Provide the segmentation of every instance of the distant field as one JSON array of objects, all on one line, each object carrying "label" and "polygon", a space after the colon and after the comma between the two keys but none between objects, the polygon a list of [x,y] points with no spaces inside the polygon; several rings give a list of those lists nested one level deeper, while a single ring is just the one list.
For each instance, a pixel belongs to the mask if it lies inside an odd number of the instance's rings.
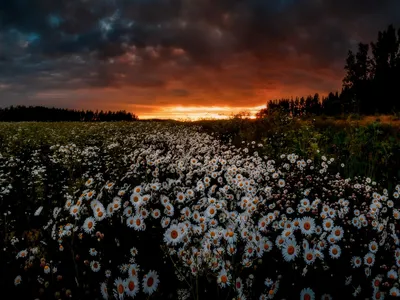
[{"label": "distant field", "polygon": [[315,118],[318,120],[337,123],[338,124],[348,123],[355,124],[359,124],[364,126],[372,123],[377,122],[383,124],[391,125],[396,127],[400,126],[400,118],[392,116],[393,115],[383,115],[379,116],[363,116],[358,119],[350,117],[338,119],[334,117],[327,117],[326,119],[319,117]]}]

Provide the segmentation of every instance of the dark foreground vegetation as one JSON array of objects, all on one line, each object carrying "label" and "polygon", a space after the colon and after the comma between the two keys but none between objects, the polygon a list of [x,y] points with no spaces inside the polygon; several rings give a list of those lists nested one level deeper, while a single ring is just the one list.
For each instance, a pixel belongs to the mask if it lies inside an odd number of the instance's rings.
[{"label": "dark foreground vegetation", "polygon": [[[160,282],[150,296],[155,299],[217,299],[234,297],[256,299],[263,295],[271,295],[278,299],[297,299],[301,293],[315,293],[318,298],[325,294],[336,299],[355,294],[355,299],[364,299],[377,293],[396,294],[396,280],[385,279],[390,269],[397,269],[395,257],[399,241],[391,232],[397,228],[399,181],[399,131],[393,126],[376,122],[366,126],[348,121],[338,124],[299,120],[278,113],[266,119],[250,120],[238,118],[226,121],[206,121],[195,123],[160,122],[76,123],[0,123],[0,210],[6,213],[0,217],[0,236],[2,284],[18,298],[53,299],[112,298],[121,282],[125,285],[121,292],[128,298],[127,281],[141,282],[135,298],[147,298],[146,274],[155,269]],[[343,206],[349,206],[346,217],[340,215],[333,218],[336,226],[344,230],[344,237],[335,242],[342,255],[336,259],[331,245],[323,250],[324,258],[307,263],[307,249],[300,248],[295,260],[287,260],[277,243],[283,231],[274,221],[265,231],[262,221],[270,212],[281,212],[280,221],[312,218],[316,225],[323,226],[323,206],[338,214]],[[214,216],[220,226],[214,228],[226,237],[217,240],[208,255],[204,247],[214,239],[209,236],[213,226],[209,224],[203,231],[194,214],[187,219],[184,210],[197,211],[211,223],[210,203],[203,199],[215,199],[217,205],[228,205]],[[376,254],[373,266],[353,267],[353,260],[368,258],[370,243],[381,241],[384,233],[389,234]],[[256,195],[249,194],[232,181],[233,168],[239,168],[244,180],[253,180]],[[317,234],[307,235],[297,229],[291,238],[300,246],[305,239],[312,245],[319,238]],[[190,228],[176,244],[170,241],[177,236],[169,229],[186,223]],[[262,201],[253,209],[243,204],[247,196]],[[143,225],[131,228],[128,218],[139,218],[141,214]],[[95,216],[96,230],[87,233],[85,224]],[[141,206],[135,207],[135,194],[150,199]],[[370,210],[379,202],[385,209],[374,217]],[[259,242],[255,244],[243,235],[243,230],[249,230]],[[229,242],[225,233],[232,228],[238,240]],[[382,232],[375,230],[385,219],[389,226]],[[138,275],[129,277],[124,269],[134,267]],[[313,210],[299,201],[306,197],[313,203]],[[262,252],[249,254],[249,246],[255,252],[258,246],[266,247]],[[238,217],[234,228],[226,214]],[[98,217],[96,207],[106,214],[105,220]],[[349,220],[366,224],[357,229]],[[193,251],[204,257],[197,264]],[[220,174],[221,179],[212,177],[211,169]],[[179,194],[188,197],[186,201],[179,201]],[[286,213],[289,207],[293,208],[294,215]],[[196,198],[190,198],[188,190],[192,190]],[[358,220],[358,210],[366,219]],[[229,286],[220,281],[226,276]],[[154,214],[156,210],[162,215],[158,219]],[[229,254],[231,245],[236,252]],[[163,225],[168,220],[172,227]],[[228,186],[227,192],[219,190]],[[74,216],[75,208],[80,214]]]}]

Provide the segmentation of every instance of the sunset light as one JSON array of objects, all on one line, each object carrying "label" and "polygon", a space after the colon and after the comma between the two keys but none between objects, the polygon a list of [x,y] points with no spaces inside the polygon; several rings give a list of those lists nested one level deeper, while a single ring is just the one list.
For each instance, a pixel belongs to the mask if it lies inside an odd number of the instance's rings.
[{"label": "sunset light", "polygon": [[242,111],[250,111],[253,116],[258,108],[264,108],[269,100],[311,95],[318,93],[322,96],[340,89],[345,72],[344,64],[348,50],[357,48],[358,42],[371,42],[378,31],[390,22],[397,22],[398,3],[389,1],[381,4],[370,1],[360,11],[350,1],[337,6],[334,1],[166,1],[162,0],[148,1],[67,1],[65,5],[41,0],[29,1],[14,0],[0,7],[0,108],[15,105],[40,106],[90,110],[127,110],[142,119],[157,118],[181,119],[225,118]]},{"label": "sunset light", "polygon": [[160,118],[164,119],[187,120],[194,121],[198,120],[207,119],[227,119],[232,117],[237,114],[244,112],[250,113],[249,118],[255,118],[255,114],[266,106],[246,107],[234,107],[224,106],[226,107],[212,106],[208,107],[204,106],[200,106],[196,107],[192,106],[168,106],[160,109],[158,113],[152,114],[147,114],[143,113],[141,116],[141,119],[147,119]]}]

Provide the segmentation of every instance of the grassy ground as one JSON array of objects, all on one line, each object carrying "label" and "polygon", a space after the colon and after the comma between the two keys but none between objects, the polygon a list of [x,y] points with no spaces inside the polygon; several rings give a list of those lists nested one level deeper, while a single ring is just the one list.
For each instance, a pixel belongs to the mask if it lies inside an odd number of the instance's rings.
[{"label": "grassy ground", "polygon": [[[400,121],[392,116],[373,116],[358,118],[353,116],[345,117],[320,117],[305,119],[291,119],[277,115],[264,119],[245,119],[235,118],[228,120],[207,120],[183,123],[174,121],[154,122],[157,126],[163,124],[182,124],[199,127],[205,132],[214,134],[227,143],[231,143],[236,146],[251,147],[251,142],[262,143],[264,147],[256,149],[260,154],[272,157],[287,153],[294,153],[304,157],[319,157],[323,155],[330,155],[344,163],[344,172],[347,177],[360,176],[367,176],[375,180],[386,181],[390,184],[400,178]],[[32,148],[45,148],[58,143],[62,144],[69,143],[94,145],[101,143],[101,139],[96,139],[97,127],[92,124],[87,124],[83,127],[76,126],[75,122],[62,122],[55,125],[47,123],[35,123],[23,122],[16,126],[12,123],[0,123],[0,148],[7,148],[8,152],[22,152]],[[117,132],[128,133],[131,129],[132,123],[117,122],[109,126],[104,126],[105,133],[111,135]],[[146,124],[149,122],[139,122],[139,124]]]},{"label": "grassy ground", "polygon": [[258,119],[254,120],[237,118],[229,120],[207,121],[194,122],[193,125],[198,125],[208,133],[214,133],[227,142],[231,141],[235,145],[246,145],[252,141],[263,143],[262,154],[271,157],[276,157],[285,153],[294,153],[306,157],[312,157],[324,155],[330,155],[341,161],[344,165],[344,172],[347,177],[360,176],[368,176],[375,180],[382,180],[390,184],[397,181],[400,176],[400,121],[390,116],[372,116],[359,119],[350,117],[345,118],[319,117],[312,119],[291,119],[277,115],[266,119]]}]

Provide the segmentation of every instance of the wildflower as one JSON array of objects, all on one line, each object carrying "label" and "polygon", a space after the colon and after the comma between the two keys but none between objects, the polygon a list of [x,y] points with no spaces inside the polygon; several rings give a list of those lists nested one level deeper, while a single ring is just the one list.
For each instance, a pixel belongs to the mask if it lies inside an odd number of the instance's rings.
[{"label": "wildflower", "polygon": [[284,244],[285,240],[285,238],[280,235],[281,236],[277,236],[275,243],[278,248],[281,249]]},{"label": "wildflower", "polygon": [[302,290],[300,294],[300,299],[305,300],[314,300],[315,298],[315,293],[311,290],[313,289],[307,288],[306,288]]},{"label": "wildflower", "polygon": [[298,254],[299,250],[298,246],[296,245],[296,241],[293,239],[287,239],[282,247],[281,251],[284,258],[287,262],[294,260]]},{"label": "wildflower", "polygon": [[379,288],[383,278],[379,275],[375,277],[372,281],[372,286],[374,290],[380,289]]},{"label": "wildflower", "polygon": [[218,283],[221,287],[225,287],[230,284],[227,272],[223,269],[219,272],[219,273],[217,277],[217,281]]},{"label": "wildflower", "polygon": [[293,234],[293,229],[289,228],[288,228],[284,230],[281,235],[282,235],[282,237],[286,239],[291,237]]},{"label": "wildflower", "polygon": [[89,178],[85,183],[86,187],[90,187],[93,183],[94,182],[93,178]]},{"label": "wildflower", "polygon": [[49,265],[45,265],[44,268],[44,272],[45,274],[49,274],[51,270]]},{"label": "wildflower", "polygon": [[336,215],[336,211],[333,209],[329,209],[328,214],[331,218],[334,218]]},{"label": "wildflower", "polygon": [[130,202],[133,204],[136,209],[140,207],[143,203],[142,197],[141,195],[137,193],[133,193],[130,198]]},{"label": "wildflower", "polygon": [[103,283],[100,283],[100,288],[101,294],[104,300],[108,300],[109,296],[108,295],[108,291],[107,284],[105,282],[101,282]]},{"label": "wildflower", "polygon": [[343,228],[339,226],[336,226],[332,228],[332,235],[336,241],[338,241],[342,239],[343,237],[344,232]]},{"label": "wildflower", "polygon": [[285,180],[281,179],[279,179],[278,181],[278,185],[281,189],[282,188],[285,186]]},{"label": "wildflower", "polygon": [[65,204],[65,206],[64,206],[66,210],[69,210],[73,204],[72,200],[68,199]]},{"label": "wildflower", "polygon": [[70,209],[70,212],[71,216],[76,217],[77,217],[78,213],[79,213],[79,209],[80,209],[78,205],[72,205]]},{"label": "wildflower", "polygon": [[228,228],[225,232],[224,237],[227,241],[228,243],[232,244],[236,242],[237,240],[237,234],[230,228]]},{"label": "wildflower", "polygon": [[393,297],[399,297],[400,295],[400,290],[396,287],[392,287],[389,291],[389,295]]},{"label": "wildflower", "polygon": [[300,202],[303,207],[306,208],[310,206],[310,201],[306,198],[305,198],[300,201]]},{"label": "wildflower", "polygon": [[132,256],[136,256],[138,253],[138,251],[136,247],[132,247],[130,250],[130,252]]},{"label": "wildflower", "polygon": [[154,219],[158,219],[161,215],[161,213],[159,209],[154,209],[151,213],[151,214]]},{"label": "wildflower", "polygon": [[208,206],[206,211],[206,215],[208,218],[212,218],[216,215],[217,211],[216,207],[213,205],[209,205],[211,206]]},{"label": "wildflower", "polygon": [[26,258],[28,254],[28,252],[25,248],[25,250],[21,250],[17,255],[16,258]]},{"label": "wildflower", "polygon": [[373,297],[371,298],[376,299],[384,299],[384,295],[381,291],[377,289],[378,290],[374,290],[373,293]]},{"label": "wildflower", "polygon": [[154,191],[158,191],[160,187],[160,184],[158,183],[152,183],[151,185],[150,183],[150,188]]},{"label": "wildflower", "polygon": [[123,214],[125,217],[128,217],[132,215],[133,211],[132,207],[130,206],[126,206],[128,207],[125,207]]},{"label": "wildflower", "polygon": [[22,280],[22,277],[19,275],[15,277],[14,281],[14,285],[16,286],[20,284],[21,284]]},{"label": "wildflower", "polygon": [[331,258],[335,259],[339,258],[341,254],[341,250],[339,246],[337,245],[331,245],[329,249],[329,253],[331,257]]},{"label": "wildflower", "polygon": [[144,204],[148,203],[148,202],[151,198],[151,196],[147,194],[146,194],[142,196],[142,200]]},{"label": "wildflower", "polygon": [[279,280],[278,280],[274,283],[273,283],[269,291],[268,292],[268,298],[273,298],[277,292],[279,288]]},{"label": "wildflower", "polygon": [[375,241],[371,241],[368,246],[370,252],[375,253],[376,253],[378,249],[378,245]]},{"label": "wildflower", "polygon": [[306,263],[306,264],[310,265],[314,263],[316,257],[314,251],[310,249],[305,249],[304,254],[304,259]]},{"label": "wildflower", "polygon": [[387,274],[387,277],[390,279],[397,280],[398,276],[397,272],[396,271],[392,269],[393,270],[389,270]]},{"label": "wildflower", "polygon": [[136,264],[131,264],[128,269],[128,275],[131,277],[137,277],[138,275],[139,270],[139,266]]},{"label": "wildflower", "polygon": [[178,192],[177,195],[176,201],[179,203],[184,203],[186,197],[184,193],[180,192]]},{"label": "wildflower", "polygon": [[114,296],[116,299],[120,299],[120,300],[124,299],[125,286],[124,282],[121,278],[117,278],[116,280],[115,278],[114,284],[116,288],[116,290],[114,290]]},{"label": "wildflower", "polygon": [[97,261],[91,261],[90,266],[93,272],[98,272],[100,269],[100,263]]},{"label": "wildflower", "polygon": [[165,233],[164,236],[164,240],[168,245],[172,245],[174,246],[178,244],[182,240],[182,236],[180,228],[176,225],[171,225]]},{"label": "wildflower", "polygon": [[95,228],[96,222],[94,218],[93,217],[90,217],[86,218],[82,227],[85,232],[89,234],[93,232]]},{"label": "wildflower", "polygon": [[127,218],[126,221],[126,225],[130,228],[134,228],[135,220],[133,216],[131,216]]},{"label": "wildflower", "polygon": [[367,253],[364,257],[364,264],[368,266],[373,266],[375,261],[375,255],[372,253],[371,252]]},{"label": "wildflower", "polygon": [[139,291],[140,287],[138,280],[136,276],[131,276],[124,280],[125,291],[127,295],[134,298]]},{"label": "wildflower", "polygon": [[89,200],[94,196],[95,192],[93,191],[89,191],[86,195],[85,197],[87,201],[88,200]]},{"label": "wildflower", "polygon": [[268,278],[266,278],[266,281],[265,279],[264,283],[266,286],[267,287],[273,286],[271,285],[274,283],[272,279]]},{"label": "wildflower", "polygon": [[110,182],[108,183],[103,187],[108,190],[112,189],[112,188],[114,185],[114,183]]},{"label": "wildflower", "polygon": [[318,225],[317,227],[316,225],[315,232],[317,235],[321,235],[323,231],[321,226]]},{"label": "wildflower", "polygon": [[96,209],[96,211],[94,215],[97,222],[98,221],[102,221],[106,216],[105,210],[104,209],[99,207],[99,209]]},{"label": "wildflower", "polygon": [[161,220],[161,224],[162,228],[165,228],[169,226],[170,222],[171,221],[169,217],[163,217]]},{"label": "wildflower", "polygon": [[353,268],[357,268],[361,266],[362,262],[362,261],[361,257],[357,256],[353,256],[351,260],[351,263]]},{"label": "wildflower", "polygon": [[143,228],[144,221],[141,215],[135,215],[132,217],[128,218],[129,220],[129,227],[133,228],[138,231],[141,231]]},{"label": "wildflower", "polygon": [[314,219],[313,219],[310,217],[303,217],[300,221],[300,225],[299,225],[301,232],[305,235],[310,235],[313,233],[314,233],[315,228],[315,224]]},{"label": "wildflower", "polygon": [[240,292],[241,291],[243,290],[243,285],[242,281],[240,277],[238,277],[237,279],[236,277],[235,286],[236,290]]},{"label": "wildflower", "polygon": [[142,192],[143,188],[139,185],[140,186],[137,186],[133,189],[134,193],[139,194]]},{"label": "wildflower", "polygon": [[144,293],[149,295],[153,294],[156,290],[160,281],[159,281],[157,273],[154,271],[149,271],[143,278],[143,291]]}]

